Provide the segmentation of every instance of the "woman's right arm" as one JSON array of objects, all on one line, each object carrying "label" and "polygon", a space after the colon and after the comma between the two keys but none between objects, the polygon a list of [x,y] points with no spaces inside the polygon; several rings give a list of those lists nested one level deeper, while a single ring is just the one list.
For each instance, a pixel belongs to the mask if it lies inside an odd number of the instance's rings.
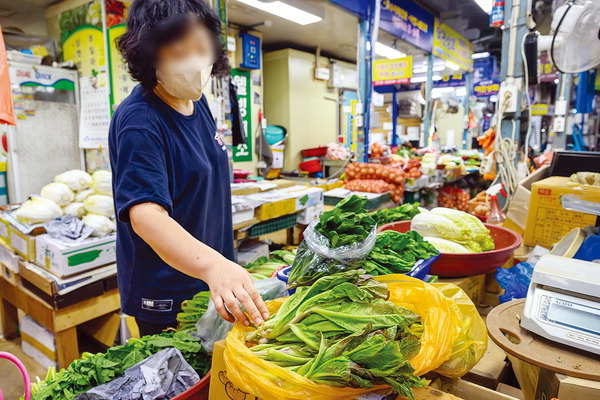
[{"label": "woman's right arm", "polygon": [[227,321],[234,322],[234,318],[248,326],[249,320],[239,306],[238,299],[255,324],[259,325],[269,317],[266,307],[249,274],[245,269],[230,261],[208,246],[196,239],[168,215],[167,211],[160,205],[150,202],[136,205],[129,210],[130,221],[135,232],[168,264],[174,268],[188,275],[202,280],[208,284],[211,292],[211,297],[219,314]]}]

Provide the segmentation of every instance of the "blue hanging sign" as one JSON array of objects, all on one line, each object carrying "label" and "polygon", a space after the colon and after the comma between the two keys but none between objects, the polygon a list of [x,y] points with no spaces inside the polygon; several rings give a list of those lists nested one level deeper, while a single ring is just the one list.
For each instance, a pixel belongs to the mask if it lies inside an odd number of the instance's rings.
[{"label": "blue hanging sign", "polygon": [[476,82],[473,87],[473,91],[476,97],[485,98],[498,94],[500,86],[500,81],[496,79],[489,79]]},{"label": "blue hanging sign", "polygon": [[442,77],[442,79],[434,82],[433,86],[434,88],[449,87],[458,87],[465,86],[466,80],[465,74],[461,73],[446,75]]},{"label": "blue hanging sign", "polygon": [[432,52],[434,33],[434,16],[430,13],[409,0],[381,0],[380,29],[384,30],[391,34],[428,52]]}]

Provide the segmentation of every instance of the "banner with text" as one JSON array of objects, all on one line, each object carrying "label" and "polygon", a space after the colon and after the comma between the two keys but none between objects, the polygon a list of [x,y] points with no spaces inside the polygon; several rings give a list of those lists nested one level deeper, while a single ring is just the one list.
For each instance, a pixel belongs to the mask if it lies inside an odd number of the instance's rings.
[{"label": "banner with text", "polygon": [[403,58],[393,59],[385,59],[373,61],[372,70],[372,80],[373,86],[394,85],[398,84],[409,83],[412,76],[413,66],[412,68],[413,60],[412,56],[408,56]]},{"label": "banner with text", "polygon": [[453,29],[436,18],[435,23],[433,48],[432,53],[437,56],[454,63],[462,69],[466,71],[471,71],[473,67],[473,61],[472,56],[474,52],[474,45]]},{"label": "banner with text", "polygon": [[433,46],[434,24],[434,16],[410,0],[382,0],[381,4],[380,23],[380,28],[423,50],[430,52]]},{"label": "banner with text", "polygon": [[231,72],[232,79],[237,88],[237,96],[240,113],[247,139],[245,144],[239,144],[233,148],[233,162],[252,161],[252,141],[253,133],[251,129],[251,86],[250,71],[239,69],[232,69]]}]

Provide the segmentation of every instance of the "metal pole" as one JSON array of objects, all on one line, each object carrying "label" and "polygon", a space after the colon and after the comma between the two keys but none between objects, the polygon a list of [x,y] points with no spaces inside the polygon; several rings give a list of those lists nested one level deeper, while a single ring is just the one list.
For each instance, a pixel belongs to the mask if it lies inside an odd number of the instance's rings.
[{"label": "metal pole", "polygon": [[469,132],[469,128],[468,126],[470,110],[470,104],[469,97],[471,96],[473,87],[472,80],[472,73],[466,71],[465,76],[465,85],[466,93],[465,98],[463,102],[464,114],[467,122],[465,128],[463,132],[462,149],[470,149]]},{"label": "metal pole", "polygon": [[[510,22],[508,28],[504,30],[502,41],[502,52],[501,75],[504,85],[511,82],[511,78],[522,79],[524,75],[523,68],[523,61],[520,49],[523,37],[530,31],[526,25],[527,17],[527,0],[506,0],[505,5],[506,14],[505,20]],[[503,112],[503,119],[501,123],[501,134],[503,138],[513,138],[518,141],[520,138],[520,128],[521,106],[523,91],[517,89],[516,108],[516,112],[508,116]],[[499,108],[504,100],[498,97]]]},{"label": "metal pole", "polygon": [[[572,74],[567,74],[559,73],[559,82],[556,89],[555,105],[560,101],[567,101],[566,113],[567,115],[556,113],[557,107],[555,107],[555,118],[560,117],[567,119],[569,108],[568,104],[571,92]],[[553,149],[566,149],[567,141],[567,133],[569,130],[565,122],[563,131],[554,131],[552,141]]]},{"label": "metal pole", "polygon": [[[367,120],[365,107],[368,94],[369,86],[371,83],[369,66],[370,66],[368,47],[370,48],[371,44],[369,40],[369,23],[368,18],[364,20],[360,20],[359,25],[358,54],[358,63],[359,85],[357,93],[358,95],[358,101],[363,107],[363,125],[366,125]],[[365,157],[364,148],[361,148],[356,142],[355,147],[357,151],[357,158],[359,159]],[[367,151],[366,157],[368,157],[368,153]],[[367,141],[367,147],[368,145],[368,138]]]},{"label": "metal pole", "polygon": [[426,112],[424,122],[424,141],[423,139],[424,146],[429,146],[429,141],[430,130],[432,115],[432,110],[433,106],[431,93],[433,88],[433,78],[434,56],[433,54],[429,54],[428,60],[427,78],[425,92],[426,108]]},{"label": "metal pole", "polygon": [[392,142],[391,140],[392,147],[396,147],[398,146],[397,123],[398,114],[397,91],[396,86],[394,86],[392,94]]}]

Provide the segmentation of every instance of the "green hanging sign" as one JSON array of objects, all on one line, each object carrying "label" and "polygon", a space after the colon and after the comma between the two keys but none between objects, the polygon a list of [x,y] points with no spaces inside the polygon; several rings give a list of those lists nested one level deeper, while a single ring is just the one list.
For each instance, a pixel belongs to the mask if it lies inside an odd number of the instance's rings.
[{"label": "green hanging sign", "polygon": [[231,75],[232,79],[237,88],[237,98],[241,117],[246,136],[246,143],[233,147],[233,161],[236,162],[252,161],[252,140],[251,117],[251,86],[250,71],[238,69],[231,69]]}]

